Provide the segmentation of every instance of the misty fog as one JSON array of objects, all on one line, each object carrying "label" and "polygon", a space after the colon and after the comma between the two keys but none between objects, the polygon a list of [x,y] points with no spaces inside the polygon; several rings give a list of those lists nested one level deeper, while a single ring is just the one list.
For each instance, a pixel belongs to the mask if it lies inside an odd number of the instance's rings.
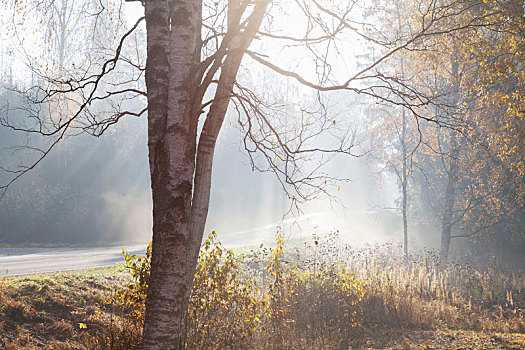
[{"label": "misty fog", "polygon": [[[245,148],[244,112],[231,104],[215,150],[210,206],[205,232],[215,230],[226,245],[239,246],[273,242],[275,233],[281,230],[288,241],[337,232],[343,240],[355,246],[388,242],[403,246],[402,194],[397,159],[401,153],[395,132],[399,132],[399,126],[392,116],[407,112],[400,107],[354,92],[333,92],[321,96],[310,91],[293,79],[269,73],[253,60],[245,59],[238,80],[277,106],[273,121],[292,134],[310,109],[320,111],[333,129],[315,137],[315,141],[330,147],[343,135],[352,135],[354,144],[350,154],[340,154],[312,160],[330,180],[313,199],[294,201],[282,178],[276,178],[265,158],[250,157]],[[147,145],[147,113],[138,116],[127,115],[104,131],[79,128],[69,133],[32,169],[11,184],[0,202],[0,245],[43,244],[49,245],[130,242],[145,243],[151,239],[152,223],[152,206]],[[443,131],[431,123],[420,125],[411,118],[407,127],[412,139],[408,140],[408,196],[407,223],[410,251],[440,248],[443,211],[440,207],[446,188],[445,177],[438,158],[448,151],[432,149],[433,137]],[[37,83],[43,76],[37,63],[25,61],[24,51],[15,49],[16,36],[8,36],[0,41],[2,63],[0,112],[4,115],[4,127],[11,122],[23,123],[30,109],[19,92]],[[12,169],[19,170],[38,159],[39,152],[34,149],[51,144],[45,137],[0,127],[1,184],[7,184],[13,177]],[[507,226],[473,237],[455,238],[451,249],[468,260],[482,247],[490,247],[494,238],[507,253],[524,263],[519,250],[524,244],[519,227],[524,215],[522,208],[516,207],[512,211],[515,233]],[[335,63],[329,68],[334,76],[343,77],[365,65],[381,52],[377,46],[370,45],[354,33],[345,37],[337,56],[333,52]],[[280,48],[261,40],[253,46],[287,67],[293,67],[308,80],[318,73],[316,63],[303,58],[301,48],[292,45]],[[61,62],[73,62],[83,49],[81,42],[66,43],[64,58],[64,43],[49,44],[48,51],[59,50]],[[93,106],[94,114],[109,114],[116,101],[108,100]],[[140,96],[124,101],[125,106],[138,111],[145,107],[145,99]],[[139,27],[130,51],[144,47],[144,28]],[[293,13],[273,21],[273,28],[285,28]],[[118,74],[127,74],[139,86],[144,87],[143,76],[127,72],[128,67]],[[395,71],[398,63],[384,61],[379,67],[386,72]],[[51,113],[67,110],[67,103],[58,101],[56,106],[48,106]],[[134,19],[141,8],[130,4],[126,16]],[[460,236],[476,225],[466,221],[458,231]],[[289,35],[306,24],[295,18]],[[36,36],[22,43],[28,47],[35,46]],[[39,54],[46,48],[40,47],[33,61],[46,60]],[[443,89],[443,99],[449,98],[441,81],[434,89]],[[264,161],[263,172],[253,168]],[[88,50],[93,57],[97,52],[94,46]],[[274,155],[274,161],[280,165],[284,162]],[[517,244],[506,243],[511,235]],[[468,205],[470,199],[458,199],[463,204]],[[109,33],[99,41],[111,40]],[[415,71],[423,69],[413,62]],[[495,256],[497,252],[487,252],[487,256]],[[360,17],[374,16],[363,12]],[[366,81],[358,85],[366,88]],[[498,236],[495,231],[507,233]]]}]

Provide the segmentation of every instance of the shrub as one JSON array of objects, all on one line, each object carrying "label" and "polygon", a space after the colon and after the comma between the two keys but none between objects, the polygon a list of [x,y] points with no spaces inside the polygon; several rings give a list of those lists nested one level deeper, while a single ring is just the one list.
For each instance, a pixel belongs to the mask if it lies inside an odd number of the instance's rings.
[{"label": "shrub", "polygon": [[144,319],[145,303],[149,284],[151,261],[152,243],[150,242],[147,247],[145,256],[139,257],[123,250],[126,268],[130,271],[132,281],[128,284],[126,289],[117,292],[118,298],[125,302],[126,308],[131,314],[131,316],[142,324]]},{"label": "shrub", "polygon": [[[216,233],[212,232],[203,243],[198,262],[189,307],[184,319],[184,344],[186,349],[210,349],[273,348],[286,349],[309,348],[347,348],[351,345],[362,345],[367,332],[378,327],[415,327],[422,329],[449,327],[470,329],[477,328],[504,331],[522,331],[525,324],[521,310],[525,280],[522,275],[489,270],[482,272],[468,268],[438,269],[426,260],[405,262],[396,258],[395,247],[388,245],[383,251],[378,245],[358,250],[343,246],[334,235],[328,237],[329,243],[315,237],[313,252],[303,255],[286,250],[283,236],[278,234],[275,249],[252,251],[252,259],[238,258],[218,242]],[[144,258],[126,254],[126,263],[132,278],[126,289],[117,293],[129,320],[134,320],[137,329],[141,329],[149,277],[151,250],[150,246]],[[122,332],[124,321],[112,322],[116,331],[122,334],[116,338],[121,344],[126,337]],[[490,286],[499,281],[501,291]]]},{"label": "shrub", "polygon": [[202,349],[211,348],[215,349],[234,348],[246,348],[252,335],[260,329],[261,302],[255,299],[257,289],[252,280],[242,280],[239,271],[241,260],[235,257],[232,250],[227,250],[216,240],[217,236],[213,231],[203,243],[197,266],[188,310],[184,320],[184,334],[186,347],[190,349]]},{"label": "shrub", "polygon": [[[203,243],[198,262],[188,309],[184,319],[183,335],[185,347],[189,349],[197,349],[245,348],[254,332],[260,331],[261,302],[255,299],[257,289],[252,280],[242,280],[239,274],[241,259],[235,257],[233,251],[225,249],[217,239],[216,232],[211,232]],[[151,242],[145,256],[141,257],[124,252],[126,264],[130,271],[132,279],[125,290],[118,292],[119,299],[124,302],[124,307],[141,326],[144,318],[144,306],[148,288],[151,257]]]}]

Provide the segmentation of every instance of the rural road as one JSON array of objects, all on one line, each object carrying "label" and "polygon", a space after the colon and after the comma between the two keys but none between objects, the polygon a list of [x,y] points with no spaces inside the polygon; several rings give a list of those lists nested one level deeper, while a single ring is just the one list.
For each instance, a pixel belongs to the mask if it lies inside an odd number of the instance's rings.
[{"label": "rural road", "polygon": [[[146,243],[142,245],[86,248],[0,248],[0,277],[31,275],[50,273],[62,271],[71,271],[108,266],[123,261],[122,248],[139,256],[145,255]],[[290,219],[278,224],[274,224],[245,231],[233,232],[221,235],[220,239],[228,248],[257,244],[262,242],[271,243],[275,242],[275,233],[280,225],[288,229],[295,223],[307,223],[311,226],[323,215],[317,214],[305,215],[295,219]]]},{"label": "rural road", "polygon": [[122,250],[130,251],[139,256],[145,255],[146,244],[141,245],[107,247],[85,248],[74,249],[68,248],[38,248],[29,249],[19,248],[0,248],[0,277],[29,275],[49,273],[61,271],[70,271],[101,267],[111,265],[118,262],[124,262]]},{"label": "rural road", "polygon": [[[145,255],[146,243],[141,245],[85,248],[0,248],[0,277],[29,275],[78,270],[101,267],[124,261],[122,254],[122,248],[139,256]],[[222,234],[219,239],[227,248],[233,248],[260,244],[262,242],[271,244],[275,242],[275,234],[280,226],[286,234],[285,239],[298,239],[316,233],[323,235],[330,231],[323,232],[322,228],[332,228],[337,227],[337,220],[332,216],[326,213],[313,213],[282,221],[278,223],[246,230]],[[376,212],[357,212],[364,215]]]}]

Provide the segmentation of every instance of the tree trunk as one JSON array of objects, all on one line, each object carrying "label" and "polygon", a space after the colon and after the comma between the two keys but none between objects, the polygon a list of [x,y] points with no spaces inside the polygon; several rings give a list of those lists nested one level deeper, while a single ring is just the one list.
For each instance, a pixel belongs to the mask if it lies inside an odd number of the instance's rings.
[{"label": "tree trunk", "polygon": [[403,226],[404,258],[406,262],[408,259],[408,235],[407,212],[407,189],[408,181],[407,158],[406,130],[406,114],[405,109],[403,109],[402,120],[402,138],[401,142],[402,146],[402,155],[403,159],[402,166],[402,204]]},{"label": "tree trunk", "polygon": [[[459,146],[457,140],[457,132],[454,128],[449,131],[451,133],[449,161],[449,168],[447,171],[447,188],[445,194],[443,216],[440,255],[440,265],[443,266],[448,262],[453,221],[455,200],[455,187],[458,180],[458,168]],[[450,58],[451,60],[451,68],[452,88],[450,98],[451,102],[450,104],[455,108],[458,104],[459,98],[460,78],[458,61],[456,55],[457,49],[455,46],[453,54]]]},{"label": "tree trunk", "polygon": [[[215,97],[200,134],[196,134],[204,94],[199,75],[201,41],[200,37],[202,0],[171,1],[161,0],[146,0],[145,5],[148,53],[146,69],[146,81],[148,92],[148,142],[153,202],[153,238],[150,283],[147,296],[142,349],[176,349],[182,347],[181,331],[184,314],[188,305],[199,252],[207,216],[209,204],[214,148],[226,113],[243,55],[257,33],[270,0],[258,1],[242,29],[239,24],[246,6],[241,9],[240,2],[236,0],[229,0],[229,30],[233,30],[227,51],[219,52],[216,59],[221,70]],[[227,54],[226,58],[223,63],[220,54]]]},{"label": "tree trunk", "polygon": [[[407,144],[406,140],[407,128],[406,108],[402,107],[402,128],[400,141],[402,150],[402,171],[401,175],[402,197],[402,205],[403,227],[403,258],[406,263],[408,260],[408,233],[407,210],[407,195],[408,179],[407,156]],[[398,2],[396,8],[398,23],[398,29],[401,33],[403,29],[400,12],[400,5]],[[404,60],[401,56],[400,61],[401,78],[405,80],[404,67]]]},{"label": "tree trunk", "polygon": [[192,97],[195,91],[191,77],[199,60],[200,42],[201,0],[172,1],[168,3],[164,0],[147,0],[145,4],[145,10],[147,34],[147,58],[146,81],[148,93],[148,142],[153,203],[153,238],[150,283],[146,303],[146,311],[142,349],[178,349],[187,288],[187,250],[190,231],[191,204],[197,130],[197,116],[192,114]]},{"label": "tree trunk", "polygon": [[448,170],[447,185],[444,202],[444,208],[442,225],[442,229],[440,253],[440,265],[445,265],[448,261],[450,246],[454,205],[455,199],[455,186],[457,179],[457,172],[458,168],[457,159],[459,152],[456,142],[455,131],[452,130],[453,136],[452,146],[453,148],[450,157],[450,165]]},{"label": "tree trunk", "polygon": [[[233,38],[228,48],[232,53],[226,58],[222,68],[215,96],[215,101],[212,105],[208,114],[199,138],[195,176],[195,187],[192,205],[191,236],[189,243],[188,276],[188,284],[192,285],[195,272],[195,268],[207,218],[211,188],[211,182],[213,159],[215,145],[225,117],[233,91],[238,71],[245,51],[254,39],[256,33],[260,26],[270,0],[260,1],[250,16],[248,25],[242,33]],[[234,30],[239,24],[241,17],[237,12],[242,11],[239,0],[228,0],[228,30]]]}]

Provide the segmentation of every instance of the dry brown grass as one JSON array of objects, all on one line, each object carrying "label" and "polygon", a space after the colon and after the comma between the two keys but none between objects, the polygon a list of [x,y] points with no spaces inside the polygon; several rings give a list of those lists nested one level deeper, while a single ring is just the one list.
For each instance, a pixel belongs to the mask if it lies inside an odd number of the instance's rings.
[{"label": "dry brown grass", "polygon": [[[220,246],[213,245],[201,259],[191,306],[198,318],[187,317],[186,323],[189,328],[186,349],[445,349],[525,349],[525,276],[519,272],[500,269],[479,270],[457,265],[444,269],[437,268],[432,258],[413,259],[408,263],[395,258],[397,252],[390,246],[357,250],[343,245],[333,237],[329,237],[301,250],[287,249],[283,245],[249,254],[240,262]],[[142,321],[132,309],[140,306],[119,298],[118,290],[127,288],[131,280],[123,265],[105,269],[0,280],[0,349],[138,349]]]},{"label": "dry brown grass", "polygon": [[116,329],[122,326],[123,321],[115,320],[119,312],[111,303],[107,303],[114,290],[123,287],[129,278],[123,265],[102,269],[24,277],[8,278],[0,279],[0,349],[94,349],[97,343],[104,349],[104,339],[101,335],[106,334],[110,328]]}]

